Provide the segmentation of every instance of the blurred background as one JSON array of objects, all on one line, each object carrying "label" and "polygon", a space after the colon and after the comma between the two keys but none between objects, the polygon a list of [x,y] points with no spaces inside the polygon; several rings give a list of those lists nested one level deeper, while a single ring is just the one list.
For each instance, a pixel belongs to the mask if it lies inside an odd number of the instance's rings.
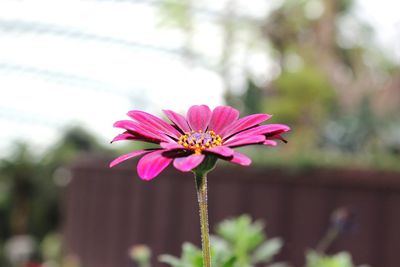
[{"label": "blurred background", "polygon": [[[285,221],[287,214],[309,208],[323,197],[331,192],[330,203],[321,208],[322,215],[317,233],[309,240],[304,236],[296,237],[308,241],[284,248],[279,260],[292,261],[295,266],[310,265],[304,258],[305,249],[317,248],[319,239],[323,240],[333,211],[341,205],[355,209],[355,214],[376,209],[377,213],[356,219],[359,229],[368,223],[365,218],[374,218],[376,223],[366,230],[354,231],[353,242],[376,241],[377,234],[366,240],[359,236],[393,221],[400,198],[400,29],[399,4],[388,0],[278,0],[274,1],[256,0],[30,0],[0,0],[0,9],[0,266],[55,266],[85,266],[89,267],[116,266],[116,257],[129,257],[125,248],[138,242],[156,244],[134,231],[122,247],[116,241],[103,255],[109,252],[107,264],[96,261],[96,240],[86,243],[75,236],[93,229],[85,238],[90,239],[108,229],[113,237],[113,227],[98,228],[73,212],[82,205],[81,214],[89,210],[107,222],[112,214],[121,219],[142,217],[144,211],[134,208],[139,188],[168,187],[166,182],[151,186],[138,181],[132,162],[110,172],[106,164],[114,156],[131,150],[141,144],[108,144],[119,131],[111,127],[114,121],[124,118],[127,110],[140,109],[158,115],[163,107],[184,113],[190,105],[205,103],[212,107],[225,104],[238,108],[242,115],[253,113],[269,113],[275,115],[270,121],[289,124],[293,130],[287,137],[289,144],[272,149],[249,148],[244,151],[253,157],[256,173],[251,173],[252,166],[241,173],[243,179],[238,181],[231,199],[251,197],[264,176],[267,183],[279,184],[278,200],[270,199],[261,192],[260,202],[254,200],[247,207],[231,201],[232,212],[214,210],[213,224],[232,216],[248,213],[255,219],[265,219],[267,233],[295,240],[288,227],[268,226],[275,215]],[[281,201],[288,194],[295,194],[299,186],[315,197],[307,200],[309,207],[291,206],[291,211],[282,208],[264,213],[258,208],[264,200]],[[380,261],[386,251],[376,256],[374,247],[352,251],[343,241],[332,252],[347,250],[352,253],[356,263],[382,267],[397,266],[387,254],[385,262]],[[169,251],[167,246],[155,245],[154,254],[165,253],[180,254],[180,243],[187,240],[199,244],[195,237],[181,235]],[[363,196],[355,202],[350,198],[343,200],[333,192],[344,190],[352,196],[354,187]],[[229,181],[227,177],[238,172],[223,164],[221,193]],[[115,205],[109,207],[98,205],[86,206],[90,195],[95,203],[105,196],[101,192]],[[119,190],[105,190],[118,179],[127,197],[120,199]],[[244,192],[239,190],[251,175],[255,187]],[[114,210],[119,201],[132,201],[132,206]],[[182,182],[168,173],[165,181],[177,185]],[[157,231],[172,231],[160,218]],[[136,266],[134,261],[123,258],[118,266]],[[104,188],[97,191],[87,189],[100,182]],[[322,175],[329,177],[327,183],[318,182]],[[215,190],[215,202],[221,194]],[[132,228],[141,224],[133,220]],[[313,195],[315,187],[322,191]],[[292,184],[293,177],[301,184]],[[188,233],[197,231],[197,224]],[[283,179],[270,180],[273,175]],[[198,216],[195,209],[190,216]],[[382,237],[380,242],[390,242]],[[358,170],[351,173],[342,170]]]}]

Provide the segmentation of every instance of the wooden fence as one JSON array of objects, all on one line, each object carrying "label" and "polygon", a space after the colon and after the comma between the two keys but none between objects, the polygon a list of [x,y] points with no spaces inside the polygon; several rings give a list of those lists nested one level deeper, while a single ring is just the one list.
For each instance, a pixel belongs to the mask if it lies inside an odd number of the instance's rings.
[{"label": "wooden fence", "polygon": [[[367,263],[374,267],[400,267],[400,173],[353,170],[291,170],[248,167],[226,167],[218,168],[209,175],[209,210],[211,229],[218,221],[245,213],[266,222],[266,232],[269,237],[282,237],[285,241],[285,247],[276,259],[288,261],[299,267],[304,265],[304,252],[309,248],[314,248],[326,231],[329,224],[331,211],[339,207],[348,207],[355,212],[355,223],[350,232],[340,236],[329,249],[330,253],[346,250],[350,251],[357,264]],[[66,252],[78,255],[85,267],[122,267],[135,266],[128,259],[128,249],[135,244],[146,244],[151,247],[154,255],[165,253],[179,255],[182,242],[189,241],[199,244],[199,230],[198,215],[193,178],[191,173],[180,173],[170,168],[150,183],[142,181],[136,175],[135,164],[125,164],[110,170],[107,166],[107,161],[99,160],[89,160],[72,168],[73,178],[65,193],[64,202],[64,229]],[[165,266],[154,260],[154,266]]]}]

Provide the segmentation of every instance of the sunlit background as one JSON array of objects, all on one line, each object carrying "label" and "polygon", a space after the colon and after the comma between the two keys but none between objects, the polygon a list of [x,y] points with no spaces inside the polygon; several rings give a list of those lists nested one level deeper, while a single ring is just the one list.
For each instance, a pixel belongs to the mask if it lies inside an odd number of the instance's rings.
[{"label": "sunlit background", "polygon": [[118,131],[112,127],[113,121],[125,118],[126,111],[138,109],[161,115],[160,110],[171,109],[183,113],[193,104],[207,104],[212,108],[225,103],[238,108],[243,115],[253,113],[269,113],[274,115],[273,122],[288,123],[294,131],[288,136],[289,145],[272,151],[250,150],[256,164],[292,168],[303,166],[351,167],[399,171],[400,148],[400,4],[390,0],[301,0],[224,0],[218,1],[204,0],[0,0],[0,191],[1,237],[0,246],[13,235],[29,233],[41,240],[60,226],[58,191],[68,184],[70,178],[62,166],[72,163],[81,151],[108,157],[131,148],[123,144],[108,144]]}]

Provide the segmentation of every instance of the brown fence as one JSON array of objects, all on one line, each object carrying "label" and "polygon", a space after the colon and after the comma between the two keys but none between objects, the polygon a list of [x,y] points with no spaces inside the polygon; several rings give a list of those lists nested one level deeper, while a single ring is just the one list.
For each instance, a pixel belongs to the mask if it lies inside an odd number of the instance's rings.
[{"label": "brown fence", "polygon": [[[285,247],[277,259],[289,261],[300,267],[304,262],[304,252],[309,248],[313,248],[324,234],[328,226],[331,210],[344,206],[351,208],[355,213],[355,224],[352,231],[339,237],[328,252],[350,251],[357,264],[367,263],[374,267],[400,267],[400,174],[394,173],[367,171],[330,170],[291,170],[248,167],[237,168],[231,167],[221,167],[209,174],[209,207],[211,227],[223,219],[245,213],[250,214],[253,218],[265,220],[267,236],[279,236],[285,239]],[[107,161],[92,160],[73,167],[73,178],[66,191],[64,206],[64,232],[67,252],[77,254],[86,267],[123,267],[134,266],[128,259],[128,248],[135,244],[147,244],[152,248],[153,254],[170,253],[179,255],[182,242],[189,241],[199,244],[199,224],[193,177],[190,173],[183,174],[171,169],[167,170],[151,182],[140,181],[136,174],[135,164],[126,164],[111,170],[107,167]],[[155,261],[155,266],[163,266]]]}]

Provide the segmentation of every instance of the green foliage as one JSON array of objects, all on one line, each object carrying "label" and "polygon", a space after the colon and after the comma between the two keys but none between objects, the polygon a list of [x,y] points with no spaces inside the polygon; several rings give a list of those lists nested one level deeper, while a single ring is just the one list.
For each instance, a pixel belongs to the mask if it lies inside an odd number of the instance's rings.
[{"label": "green foliage", "polygon": [[190,0],[163,0],[161,3],[159,15],[161,19],[160,24],[171,27],[176,28],[182,29],[183,31],[187,32],[191,30],[191,22],[192,18],[191,9],[191,5]]},{"label": "green foliage", "polygon": [[[262,263],[266,264],[272,261],[274,256],[279,252],[283,244],[282,239],[276,238],[266,240],[263,230],[264,228],[261,222],[252,222],[249,216],[243,215],[237,218],[226,220],[217,225],[216,230],[217,235],[211,237],[212,266],[221,267],[250,267]],[[200,249],[189,243],[185,243],[182,248],[182,254],[180,258],[169,255],[161,255],[159,260],[174,267],[202,267],[202,253]],[[285,266],[282,262],[281,266]]]},{"label": "green foliage", "polygon": [[309,251],[306,255],[306,267],[356,267],[353,263],[352,259],[350,254],[346,252],[341,252],[332,256],[331,256],[320,254],[315,251]]},{"label": "green foliage", "polygon": [[[387,104],[391,111],[381,107],[384,94],[392,95],[389,87],[396,88],[396,84],[399,68],[390,53],[381,49],[376,42],[372,26],[355,16],[357,7],[355,0],[287,0],[271,2],[271,9],[262,17],[253,17],[249,14],[242,16],[239,9],[241,5],[232,1],[224,1],[224,11],[209,9],[207,1],[179,0],[161,0],[157,4],[162,24],[181,31],[185,36],[184,55],[192,56],[191,60],[218,73],[224,82],[226,103],[241,110],[243,115],[263,112],[276,115],[268,122],[287,123],[294,129],[290,133],[290,148],[285,149],[286,154],[283,162],[290,157],[291,164],[311,166],[328,164],[354,167],[355,159],[358,165],[392,169],[397,167],[399,149],[397,132],[388,137],[388,130],[398,131],[377,126],[372,119],[388,122],[392,121],[397,124],[398,110],[396,101]],[[197,37],[202,35],[201,28],[204,21],[221,31],[222,38],[218,38],[215,48],[218,53],[209,54],[207,50],[201,52],[200,46],[194,45]],[[252,62],[254,57],[272,60],[273,73],[265,73],[265,84],[253,83],[252,77],[260,77],[259,73],[248,67],[246,62]],[[239,88],[232,75],[237,73],[240,66],[248,81]],[[362,98],[371,95],[371,109],[362,111],[360,105]],[[235,58],[243,56],[242,66]],[[281,165],[281,160],[270,159]],[[378,118],[378,112],[385,115]],[[393,83],[384,82],[393,79]]]},{"label": "green foliage", "polygon": [[[40,234],[43,226],[49,226],[49,221],[44,219],[50,215],[46,211],[47,205],[41,206],[42,203],[46,204],[48,200],[47,196],[41,194],[41,180],[44,169],[42,165],[37,160],[33,155],[27,144],[16,143],[12,154],[6,159],[0,160],[0,180],[3,193],[1,198],[0,207],[0,212],[7,220],[0,225],[0,230],[3,236],[7,237],[14,233],[23,233],[27,231],[35,231],[36,234]],[[45,215],[40,222],[36,220],[35,214],[44,214]]]},{"label": "green foliage", "polygon": [[54,168],[55,165],[58,166],[67,164],[71,162],[76,158],[78,154],[85,153],[98,153],[100,154],[108,151],[103,146],[98,143],[96,137],[82,128],[74,126],[69,128],[64,131],[64,133],[56,144],[53,145],[47,152],[43,158],[43,162],[48,166]]},{"label": "green foliage", "polygon": [[356,110],[356,111],[351,114],[347,114],[346,116],[334,116],[336,117],[328,122],[322,135],[322,143],[326,146],[331,146],[337,149],[347,152],[364,152],[368,145],[377,135],[379,128],[379,121],[373,113],[369,97],[365,97]]},{"label": "green foliage", "polygon": [[[197,247],[190,243],[184,243],[182,247],[182,254],[180,259],[170,255],[161,255],[159,259],[160,261],[168,264],[174,267],[202,267],[203,265],[202,257],[202,253],[200,249],[197,248]],[[217,264],[214,261],[213,264]]]},{"label": "green foliage", "polygon": [[217,226],[216,231],[219,236],[228,242],[229,245],[234,252],[236,256],[239,263],[249,263],[250,252],[254,251],[256,247],[260,245],[265,238],[263,232],[263,228],[262,224],[258,222],[252,223],[250,217],[246,216],[241,216],[241,217],[224,221]]},{"label": "green foliage", "polygon": [[[246,214],[236,218],[226,220],[218,224],[216,228],[216,235],[211,237],[211,242],[212,266],[217,267],[251,267],[255,266],[276,267],[287,267],[292,265],[282,262],[272,263],[273,257],[280,252],[284,242],[278,238],[266,239],[263,224],[258,221],[252,222],[251,218]],[[357,267],[353,262],[351,256],[348,252],[341,252],[334,255],[328,255],[318,250],[311,250],[306,253],[306,262],[305,267]],[[161,255],[158,260],[173,267],[203,267],[202,254],[201,249],[190,243],[184,243],[182,247],[182,253],[180,258],[170,255]],[[150,259],[147,258],[146,266],[150,266]],[[366,264],[358,267],[368,267]]]},{"label": "green foliage", "polygon": [[244,112],[244,114],[248,114],[261,113],[262,111],[261,103],[262,95],[262,89],[257,86],[251,79],[247,79],[247,89],[243,96]]},{"label": "green foliage", "polygon": [[314,68],[310,66],[301,69],[295,72],[285,72],[273,83],[277,94],[266,99],[265,104],[265,110],[273,114],[279,114],[279,120],[291,124],[316,125],[324,119],[328,115],[335,105],[335,93],[333,88],[325,76]]},{"label": "green foliage", "polygon": [[[61,167],[71,163],[80,153],[100,153],[106,151],[96,141],[93,135],[78,127],[73,127],[65,131],[64,135],[60,136],[59,142],[53,146],[43,155],[35,154],[29,145],[24,143],[16,143],[14,148],[8,157],[0,159],[0,217],[4,218],[0,224],[0,245],[12,236],[21,234],[28,235],[40,243],[42,240],[43,258],[55,257],[57,251],[61,251],[61,243],[57,243],[60,238],[55,234],[47,235],[59,229],[59,207],[60,187],[68,183],[68,172]],[[1,260],[3,251],[0,246],[0,266],[6,266]]]},{"label": "green foliage", "polygon": [[44,260],[47,261],[59,261],[63,258],[61,258],[62,252],[62,238],[61,234],[54,232],[49,232],[43,239],[40,245],[41,254]]}]

